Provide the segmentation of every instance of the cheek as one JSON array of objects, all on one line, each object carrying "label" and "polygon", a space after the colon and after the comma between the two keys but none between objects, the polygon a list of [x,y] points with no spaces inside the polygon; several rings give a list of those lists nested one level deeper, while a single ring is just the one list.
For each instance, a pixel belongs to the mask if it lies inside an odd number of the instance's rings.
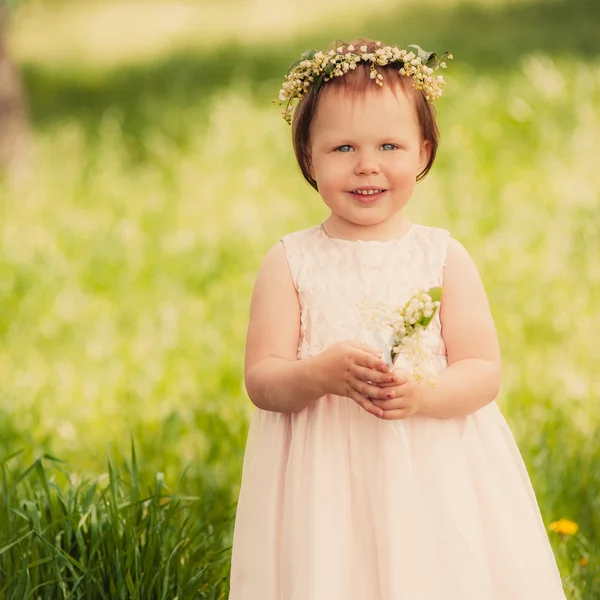
[{"label": "cheek", "polygon": [[325,159],[317,162],[314,167],[315,177],[319,183],[320,186],[329,186],[338,185],[342,182],[345,183],[348,177],[348,165],[344,166],[343,162],[339,160],[329,160]]},{"label": "cheek", "polygon": [[416,157],[407,156],[400,160],[396,161],[389,172],[389,177],[398,182],[404,183],[408,182],[415,181],[418,171],[418,161]]}]

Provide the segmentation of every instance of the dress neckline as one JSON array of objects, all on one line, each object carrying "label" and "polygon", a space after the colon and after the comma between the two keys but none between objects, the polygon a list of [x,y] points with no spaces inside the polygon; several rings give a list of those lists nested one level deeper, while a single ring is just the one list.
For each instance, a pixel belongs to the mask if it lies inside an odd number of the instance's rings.
[{"label": "dress neckline", "polygon": [[354,245],[377,246],[386,246],[401,243],[408,239],[417,226],[415,223],[411,222],[407,230],[399,237],[388,240],[348,240],[348,239],[332,237],[328,235],[324,228],[324,224],[320,223],[317,228],[322,236],[331,242],[342,245]]}]

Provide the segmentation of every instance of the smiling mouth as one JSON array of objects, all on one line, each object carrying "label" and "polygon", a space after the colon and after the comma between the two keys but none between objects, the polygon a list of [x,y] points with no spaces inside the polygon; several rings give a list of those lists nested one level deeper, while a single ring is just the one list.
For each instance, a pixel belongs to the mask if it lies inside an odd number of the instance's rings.
[{"label": "smiling mouth", "polygon": [[365,196],[369,196],[378,194],[385,191],[387,191],[383,189],[358,189],[360,190],[356,190],[349,192],[356,195]]}]

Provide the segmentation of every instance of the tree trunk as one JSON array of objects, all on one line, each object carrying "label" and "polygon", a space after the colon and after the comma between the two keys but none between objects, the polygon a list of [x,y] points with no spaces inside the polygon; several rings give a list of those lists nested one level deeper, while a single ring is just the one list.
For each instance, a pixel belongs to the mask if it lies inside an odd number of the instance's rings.
[{"label": "tree trunk", "polygon": [[22,180],[26,177],[28,170],[29,125],[24,95],[18,71],[8,56],[7,41],[7,16],[6,9],[2,0],[0,0],[0,170],[9,181],[14,182]]}]

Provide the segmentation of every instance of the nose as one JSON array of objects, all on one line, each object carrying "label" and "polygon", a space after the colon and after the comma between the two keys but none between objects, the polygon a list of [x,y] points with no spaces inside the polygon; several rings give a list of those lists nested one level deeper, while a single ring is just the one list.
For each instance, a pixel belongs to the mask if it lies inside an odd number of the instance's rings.
[{"label": "nose", "polygon": [[356,175],[367,175],[378,174],[380,171],[380,166],[376,156],[371,152],[364,151],[357,154],[354,171]]}]

